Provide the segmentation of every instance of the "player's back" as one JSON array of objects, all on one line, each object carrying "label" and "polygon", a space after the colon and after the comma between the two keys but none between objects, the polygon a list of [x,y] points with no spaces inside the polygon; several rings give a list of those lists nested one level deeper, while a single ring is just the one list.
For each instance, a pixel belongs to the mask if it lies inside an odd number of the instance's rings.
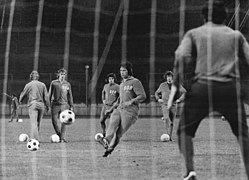
[{"label": "player's back", "polygon": [[238,54],[236,46],[239,45],[241,36],[239,32],[235,31],[228,27],[224,25],[220,25],[209,22],[202,26],[189,31],[187,35],[191,40],[195,48],[191,53],[196,52],[196,66],[195,73],[196,79],[205,80],[212,80],[221,82],[234,80],[236,76],[236,66]]}]

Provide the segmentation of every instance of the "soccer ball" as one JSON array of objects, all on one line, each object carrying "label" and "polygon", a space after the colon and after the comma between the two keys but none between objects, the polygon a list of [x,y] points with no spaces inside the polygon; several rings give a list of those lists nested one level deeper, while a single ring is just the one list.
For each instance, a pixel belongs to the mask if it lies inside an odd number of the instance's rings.
[{"label": "soccer ball", "polygon": [[61,112],[60,115],[60,119],[61,123],[68,125],[69,125],[75,122],[75,113],[73,111],[69,110],[65,110]]},{"label": "soccer ball", "polygon": [[23,122],[23,120],[22,119],[18,119],[18,122]]},{"label": "soccer ball", "polygon": [[170,140],[170,136],[167,134],[162,134],[160,138],[161,141],[164,142],[168,142]]},{"label": "soccer ball", "polygon": [[53,134],[52,136],[51,134],[50,140],[51,138],[51,142],[56,143],[60,142],[60,138],[57,134]]},{"label": "soccer ball", "polygon": [[27,144],[27,149],[31,151],[35,151],[39,149],[40,146],[39,141],[38,141],[35,139],[30,139]]},{"label": "soccer ball", "polygon": [[24,134],[20,134],[19,137],[19,141],[24,142],[28,141],[29,138],[28,135],[23,133]]},{"label": "soccer ball", "polygon": [[98,141],[102,138],[104,137],[102,133],[97,133],[95,136],[95,140]]}]

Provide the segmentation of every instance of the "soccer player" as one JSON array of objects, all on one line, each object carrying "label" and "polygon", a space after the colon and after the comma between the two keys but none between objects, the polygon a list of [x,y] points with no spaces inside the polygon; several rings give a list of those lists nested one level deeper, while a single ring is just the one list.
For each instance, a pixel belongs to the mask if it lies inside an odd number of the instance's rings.
[{"label": "soccer player", "polygon": [[16,118],[16,122],[20,121],[19,120],[18,112],[19,106],[19,104],[17,96],[14,94],[12,94],[11,99],[11,116],[9,122],[13,122],[13,119]]},{"label": "soccer player", "polygon": [[59,129],[58,123],[58,119],[61,112],[67,109],[73,110],[73,98],[72,94],[71,85],[67,80],[66,82],[67,70],[63,68],[58,70],[57,75],[57,79],[52,81],[50,85],[49,92],[49,99],[51,103],[51,104],[52,124],[56,133],[60,138],[60,142],[62,143],[66,143],[67,142],[65,138],[66,126],[65,124],[61,123],[61,127]]},{"label": "soccer player", "polygon": [[177,112],[177,104],[183,102],[185,96],[186,90],[181,86],[180,85],[179,95],[175,101],[174,102],[174,108],[171,108],[170,111],[167,107],[167,104],[171,88],[173,81],[173,72],[171,71],[166,71],[164,75],[164,78],[166,81],[160,84],[158,89],[156,90],[155,95],[156,100],[161,104],[162,114],[163,112],[163,118],[165,125],[166,132],[170,137],[170,141],[172,141],[172,136],[174,123],[174,119]]},{"label": "soccer player", "polygon": [[107,75],[108,84],[105,84],[103,89],[102,92],[102,99],[103,105],[100,116],[100,122],[103,134],[105,137],[106,131],[106,124],[105,122],[108,117],[109,117],[112,112],[112,109],[110,112],[110,110],[113,105],[117,100],[119,96],[119,85],[115,83],[116,77],[117,76],[113,73],[111,73]]},{"label": "soccer player", "polygon": [[47,90],[46,86],[43,82],[39,81],[39,73],[35,70],[31,72],[30,77],[30,82],[26,84],[23,90],[20,95],[19,100],[19,104],[21,104],[21,103],[26,96],[28,99],[28,104],[27,104],[29,111],[29,115],[31,122],[31,134],[30,138],[38,140],[39,138],[38,133],[40,128],[40,124],[44,114],[45,109],[45,107],[48,112],[49,108],[49,103],[47,95]]},{"label": "soccer player", "polygon": [[115,104],[112,108],[114,109],[111,115],[109,124],[107,129],[106,136],[99,141],[104,147],[106,150],[103,157],[108,157],[112,152],[119,142],[124,133],[135,123],[138,117],[139,109],[139,103],[143,102],[146,98],[146,94],[141,82],[137,78],[133,77],[132,63],[128,62],[120,64],[120,74],[123,80],[121,81],[119,93],[120,93],[119,99],[119,103],[115,103]]},{"label": "soccer player", "polygon": [[239,67],[240,62],[249,65],[249,46],[244,36],[238,31],[225,26],[223,23],[227,16],[226,10],[223,4],[219,2],[214,2],[210,6],[207,4],[203,7],[202,12],[204,18],[205,24],[199,27],[187,31],[175,53],[174,76],[174,84],[172,87],[170,97],[168,103],[168,109],[172,105],[174,94],[179,86],[179,82],[183,79],[186,67],[192,66],[193,72],[192,82],[189,90],[187,89],[183,111],[180,121],[178,130],[180,151],[184,156],[187,174],[183,180],[196,179],[196,173],[194,170],[194,152],[193,139],[200,123],[211,111],[215,111],[219,112],[225,117],[238,141],[245,167],[247,176],[249,179],[249,145],[248,128],[243,101],[244,101],[241,91],[240,82],[240,75],[239,70],[244,67]]}]

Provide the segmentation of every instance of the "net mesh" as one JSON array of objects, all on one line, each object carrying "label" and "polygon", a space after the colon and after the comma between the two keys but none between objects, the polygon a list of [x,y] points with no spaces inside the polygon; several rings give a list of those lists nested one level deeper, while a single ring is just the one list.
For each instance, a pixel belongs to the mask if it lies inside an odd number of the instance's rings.
[{"label": "net mesh", "polygon": [[[128,60],[133,63],[135,76],[142,81],[148,97],[147,102],[151,100],[155,90],[163,80],[162,76],[166,70],[172,70],[175,50],[184,33],[188,30],[201,24],[200,10],[205,0],[180,0],[176,0],[165,3],[165,0],[131,0],[127,1],[117,0],[52,0],[1,0],[0,5],[0,73],[1,93],[14,93],[19,95],[24,85],[29,79],[30,72],[34,69],[39,71],[41,80],[48,86],[52,80],[56,78],[55,72],[62,67],[68,69],[68,77],[73,89],[74,103],[101,103],[101,91],[105,82],[105,75],[111,72],[118,74],[120,62]],[[230,1],[226,1],[229,12],[227,24],[234,29],[239,29],[248,39],[248,10],[247,1]],[[2,169],[4,173],[5,146],[2,146],[1,156],[3,161]],[[157,175],[156,161],[152,163],[153,177]],[[215,145],[211,136],[210,147],[215,155]],[[5,135],[5,122],[0,125],[3,138]],[[92,150],[92,157],[95,167],[96,163],[95,152]],[[3,94],[0,99],[6,105],[6,98]],[[214,133],[214,126],[211,122],[210,134]],[[96,125],[92,125],[91,132],[96,132]],[[215,178],[215,165],[212,169],[212,177]],[[97,112],[95,108],[90,114],[94,116]],[[96,149],[94,141],[91,143],[92,149]],[[156,155],[156,150],[152,148],[152,154]],[[63,166],[67,166],[66,161],[63,161]],[[0,143],[5,144],[4,137]],[[3,105],[2,114],[6,111]],[[63,178],[66,179],[66,172],[64,172]],[[156,127],[151,123],[151,129]],[[33,179],[37,179],[35,172]],[[238,2],[241,4],[238,10]]]}]

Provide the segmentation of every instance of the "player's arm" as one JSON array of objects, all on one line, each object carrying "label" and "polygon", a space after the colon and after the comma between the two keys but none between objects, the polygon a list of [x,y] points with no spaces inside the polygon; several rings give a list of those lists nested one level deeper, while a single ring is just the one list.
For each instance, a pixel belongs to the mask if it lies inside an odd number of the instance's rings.
[{"label": "player's arm", "polygon": [[162,91],[162,85],[161,83],[158,89],[157,89],[155,93],[155,97],[156,101],[158,101],[160,103],[164,102],[163,101],[161,97]]},{"label": "player's arm", "polygon": [[[173,78],[173,83],[169,97],[167,105],[168,110],[169,109],[171,108],[173,104],[174,98],[181,84],[181,82],[184,82],[184,72],[186,71],[186,67],[194,65],[192,55],[193,47],[192,36],[190,31],[188,31],[185,35],[181,43],[178,47],[175,53],[175,59],[173,72],[174,74]],[[193,66],[192,69],[195,69]]]},{"label": "player's arm", "polygon": [[117,108],[119,106],[120,102],[120,98],[118,97],[117,99],[113,104],[111,108],[106,110],[105,113],[105,115],[108,115],[113,112],[113,110]]},{"label": "player's arm", "polygon": [[176,103],[180,103],[180,102],[184,101],[186,93],[186,89],[181,85],[180,86],[180,91],[179,89],[180,95],[180,96],[176,101]]},{"label": "player's arm", "polygon": [[23,90],[20,95],[19,100],[19,104],[21,104],[21,103],[27,94],[28,93],[28,89],[29,89],[28,85],[25,85],[24,89]]},{"label": "player's arm", "polygon": [[43,96],[43,100],[46,107],[47,112],[49,109],[49,104],[50,106],[49,99],[47,89],[45,85],[44,84]]},{"label": "player's arm", "polygon": [[134,104],[143,103],[141,102],[145,101],[146,97],[146,94],[142,84],[138,79],[137,81],[135,81],[133,88],[135,95],[136,93],[136,97],[134,97],[134,98],[130,100],[130,104]]},{"label": "player's arm", "polygon": [[54,93],[54,89],[53,82],[51,82],[50,85],[48,95],[48,99],[51,104],[53,93]]},{"label": "player's arm", "polygon": [[68,103],[71,110],[73,110],[73,98],[71,86],[69,83],[68,97]]},{"label": "player's arm", "polygon": [[105,85],[102,91],[102,101],[104,105],[105,103],[105,99],[106,101],[105,96]]}]

